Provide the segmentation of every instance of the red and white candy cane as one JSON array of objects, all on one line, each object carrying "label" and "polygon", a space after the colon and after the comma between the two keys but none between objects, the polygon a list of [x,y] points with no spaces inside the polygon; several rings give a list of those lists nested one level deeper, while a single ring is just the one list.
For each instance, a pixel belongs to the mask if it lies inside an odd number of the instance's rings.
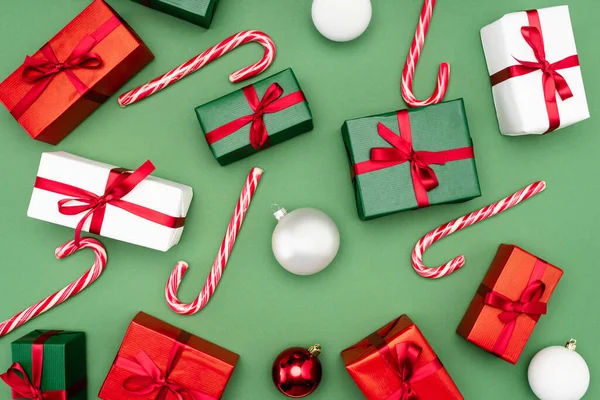
[{"label": "red and white candy cane", "polygon": [[236,83],[251,78],[265,71],[272,63],[276,54],[276,48],[272,39],[265,33],[255,30],[244,30],[226,39],[179,66],[173,69],[159,77],[139,87],[121,95],[118,99],[119,104],[124,107],[131,104],[139,101],[161,90],[179,80],[194,72],[211,62],[241,45],[251,42],[256,42],[260,44],[264,47],[264,53],[262,59],[256,63],[241,69],[231,74],[229,78],[231,82]]},{"label": "red and white candy cane", "polygon": [[202,290],[197,298],[191,303],[187,304],[180,301],[177,296],[178,289],[183,278],[188,268],[188,264],[183,261],[179,261],[172,272],[166,285],[165,294],[166,300],[170,308],[176,313],[188,315],[195,314],[206,306],[217,287],[228,260],[236,239],[253,196],[261,177],[263,170],[259,168],[253,168],[250,172],[247,178],[231,219],[225,235],[207,280]]},{"label": "red and white candy cane", "polygon": [[431,231],[418,241],[412,253],[412,264],[418,274],[427,278],[440,278],[450,274],[462,267],[465,263],[464,255],[459,256],[441,266],[433,268],[429,268],[422,262],[423,252],[434,243],[446,236],[488,218],[500,213],[534,196],[543,191],[546,187],[545,181],[538,181],[520,190],[512,195],[455,220],[449,222]]},{"label": "red and white candy cane", "polygon": [[433,12],[436,0],[425,0],[422,9],[413,41],[410,48],[402,74],[401,90],[403,98],[409,107],[420,107],[438,103],[442,101],[445,95],[449,81],[450,67],[448,63],[443,62],[439,68],[436,87],[434,92],[427,100],[419,100],[414,96],[412,88],[415,71],[421,52],[424,46],[425,40]]},{"label": "red and white candy cane", "polygon": [[65,258],[81,249],[88,248],[92,250],[96,256],[96,260],[91,268],[77,280],[66,287],[5,321],[0,324],[0,337],[4,336],[32,319],[76,295],[96,280],[101,275],[107,263],[107,253],[102,243],[95,239],[87,237],[81,239],[79,247],[75,246],[73,239],[56,249],[55,254],[58,259]]}]

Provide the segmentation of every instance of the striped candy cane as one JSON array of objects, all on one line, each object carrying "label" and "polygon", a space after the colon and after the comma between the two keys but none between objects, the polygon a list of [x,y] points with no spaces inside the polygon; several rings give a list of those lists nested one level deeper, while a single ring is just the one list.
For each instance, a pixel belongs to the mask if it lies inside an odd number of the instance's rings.
[{"label": "striped candy cane", "polygon": [[77,280],[66,287],[43,300],[39,302],[0,324],[0,337],[4,336],[32,319],[76,295],[96,280],[102,274],[107,262],[107,253],[102,243],[95,239],[87,237],[81,239],[79,247],[75,246],[73,239],[56,249],[55,254],[58,259],[65,258],[83,248],[89,248],[96,254],[96,259],[92,267],[83,275]]},{"label": "striped candy cane", "polygon": [[179,261],[172,272],[166,285],[165,294],[166,300],[170,308],[176,313],[188,315],[195,314],[206,306],[217,287],[227,263],[230,254],[235,243],[236,238],[244,219],[246,213],[263,172],[261,168],[254,168],[250,171],[223,240],[206,282],[198,297],[191,303],[187,304],[183,303],[178,299],[177,294],[179,286],[188,268],[188,264],[183,261]]},{"label": "striped candy cane", "polygon": [[244,30],[226,39],[186,62],[155,79],[139,87],[121,95],[118,100],[120,105],[124,107],[141,100],[159,91],[192,73],[225,54],[241,45],[251,42],[256,42],[260,44],[264,47],[264,53],[262,59],[256,63],[241,69],[231,74],[229,78],[231,82],[235,83],[248,79],[261,73],[269,67],[273,61],[276,53],[275,44],[269,36],[262,32],[254,30]]},{"label": "striped candy cane", "polygon": [[446,236],[511,208],[543,191],[546,187],[545,181],[538,181],[499,201],[443,225],[428,233],[418,241],[412,253],[412,264],[418,274],[427,278],[440,278],[450,274],[465,265],[464,255],[459,256],[441,266],[433,268],[429,268],[423,264],[422,258],[424,251],[434,243]]},{"label": "striped candy cane", "polygon": [[450,67],[448,63],[443,62],[439,68],[436,87],[434,92],[427,100],[419,100],[414,96],[412,88],[415,71],[425,40],[433,12],[436,0],[425,0],[422,9],[413,41],[410,48],[402,74],[401,92],[404,100],[411,107],[420,107],[438,103],[442,101],[445,95],[449,81]]}]

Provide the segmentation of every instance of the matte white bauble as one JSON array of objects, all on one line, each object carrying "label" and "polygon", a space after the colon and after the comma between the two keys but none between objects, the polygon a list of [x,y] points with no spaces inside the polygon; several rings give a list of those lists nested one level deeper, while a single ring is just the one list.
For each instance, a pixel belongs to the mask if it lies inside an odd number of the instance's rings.
[{"label": "matte white bauble", "polygon": [[289,213],[281,207],[274,214],[278,222],[272,237],[272,247],[275,257],[281,266],[291,273],[299,275],[310,275],[319,272],[328,266],[334,259],[338,251],[340,243],[340,236],[339,231],[335,223],[328,215],[321,211],[313,208],[300,208]]},{"label": "matte white bauble", "polygon": [[368,28],[372,14],[371,0],[313,0],[312,7],[312,17],[314,25],[321,34],[332,41],[343,42],[352,40],[360,36]]},{"label": "matte white bauble", "polygon": [[586,361],[575,351],[576,345],[576,341],[572,338],[565,347],[559,346],[552,346],[541,350],[532,359],[528,369],[528,378],[530,387],[538,398],[542,400],[579,400],[584,396],[589,386],[590,380],[590,373]]}]

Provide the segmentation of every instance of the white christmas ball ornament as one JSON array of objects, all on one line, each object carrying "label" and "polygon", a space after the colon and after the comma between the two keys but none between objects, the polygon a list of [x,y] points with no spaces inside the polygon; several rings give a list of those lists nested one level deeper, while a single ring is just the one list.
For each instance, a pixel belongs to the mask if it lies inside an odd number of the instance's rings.
[{"label": "white christmas ball ornament", "polygon": [[343,42],[352,40],[360,36],[368,28],[372,15],[371,0],[313,0],[312,7],[312,17],[314,25],[321,34],[332,41]]},{"label": "white christmas ball ornament", "polygon": [[571,339],[565,347],[559,346],[553,346],[540,350],[533,358],[528,369],[528,378],[530,387],[538,398],[542,400],[579,400],[584,396],[589,386],[590,380],[590,373],[586,362],[579,354],[575,352],[576,344],[575,340]]},{"label": "white christmas ball ornament", "polygon": [[297,209],[289,213],[281,207],[273,214],[278,221],[272,237],[272,247],[274,255],[281,266],[293,274],[302,275],[310,275],[321,271],[331,263],[337,254],[340,243],[340,234],[335,222],[326,214],[318,209],[306,208]]}]

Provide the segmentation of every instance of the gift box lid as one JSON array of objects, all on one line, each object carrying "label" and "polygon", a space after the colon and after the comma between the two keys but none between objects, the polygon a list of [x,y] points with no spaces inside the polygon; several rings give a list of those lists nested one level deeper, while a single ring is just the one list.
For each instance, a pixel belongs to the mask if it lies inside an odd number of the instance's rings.
[{"label": "gift box lid", "polygon": [[[518,301],[530,283],[540,280],[544,286],[542,294],[535,302],[547,304],[563,274],[561,269],[543,260],[515,245],[501,244],[491,265],[457,329],[457,333],[473,343],[491,352],[496,344],[506,324],[499,319],[499,315],[503,313],[503,310],[484,304],[484,296],[489,292],[494,292],[513,301]],[[502,354],[495,354],[503,359],[514,364],[518,361],[520,355],[536,325],[538,316],[531,317],[522,313],[516,320],[515,330]]]},{"label": "gift box lid", "polygon": [[[82,385],[85,385],[86,377],[86,342],[85,333],[81,332],[63,331],[35,330],[11,343],[12,355],[13,362],[20,364],[31,379],[32,365],[32,347],[35,342],[40,340],[45,334],[52,333],[51,337],[43,337],[43,357],[41,383],[42,391],[63,390],[78,386],[77,393],[86,392]],[[76,397],[81,400],[87,397]]]},{"label": "gift box lid", "polygon": [[[431,362],[440,362],[436,354],[413,321],[406,315],[402,315],[381,328],[356,344],[342,351],[341,354],[347,370],[368,400],[386,400],[402,386],[402,381],[399,377],[398,371],[394,371],[382,356],[375,344],[389,347],[389,351],[395,354],[397,350],[396,346],[402,343],[417,345],[421,350],[414,366],[415,370]],[[463,398],[446,370],[442,367],[434,373],[412,384],[412,389],[419,394],[419,399],[427,400],[432,399],[459,400]]]},{"label": "gift box lid", "polygon": [[215,9],[218,3],[218,0],[132,0],[134,1],[156,10],[190,22],[208,29],[211,23]]},{"label": "gift box lid", "polygon": [[[404,210],[417,209],[418,205],[410,170],[410,161],[360,174],[354,174],[354,183],[358,212],[361,219],[371,219]],[[425,107],[408,110],[413,149],[417,151],[439,152],[473,146],[466,117],[463,100],[458,99]],[[344,121],[342,132],[352,170],[358,164],[370,161],[372,148],[390,148],[393,146],[378,134],[378,124],[382,124],[396,135],[400,133],[397,111]],[[429,205],[464,201],[481,195],[474,157],[459,160],[448,162],[443,165],[430,164],[438,179],[439,186],[427,192]]]},{"label": "gift box lid", "polygon": [[[189,390],[196,390],[207,396],[211,396],[217,399],[221,398],[222,394],[238,360],[239,355],[215,344],[198,337],[140,311],[133,319],[126,333],[116,358],[103,385],[98,397],[105,400],[113,400],[127,398],[132,394],[126,391],[124,383],[136,374],[120,366],[119,358],[135,361],[142,352],[146,354],[154,365],[160,370],[160,374],[164,375],[175,345],[184,345],[172,365],[172,369],[168,374],[169,381]],[[155,400],[158,388],[140,397],[140,400]]]},{"label": "gift box lid", "polygon": [[[284,91],[279,99],[299,93],[304,95],[292,69],[289,68],[278,73],[200,106],[195,109],[203,135],[207,138],[212,154],[222,166],[260,151],[251,145],[250,137],[251,123],[246,124],[232,133],[212,143],[208,138],[211,133],[229,123],[244,117],[253,115],[254,113],[244,92],[248,87],[253,87],[259,100],[263,98],[268,89],[277,83]],[[278,144],[313,128],[312,114],[307,101],[304,97],[304,100],[290,105],[279,111],[266,113],[262,116],[268,136],[266,147]]]},{"label": "gift box lid", "polygon": [[[46,43],[50,50],[59,62],[67,61],[74,50],[85,41],[95,43],[89,52],[100,58],[100,67],[77,67],[56,73],[42,92],[28,107],[23,107],[21,101],[32,92],[40,81],[29,83],[23,77],[25,64],[21,63],[17,69],[0,84],[0,100],[32,137],[55,145],[86,117],[136,73],[155,57],[126,22],[107,4],[102,0],[95,0]],[[33,54],[32,59],[42,61],[48,61],[48,57],[43,53],[42,48]],[[80,87],[87,88],[82,96]],[[20,110],[19,115],[15,115],[17,106]]]}]

